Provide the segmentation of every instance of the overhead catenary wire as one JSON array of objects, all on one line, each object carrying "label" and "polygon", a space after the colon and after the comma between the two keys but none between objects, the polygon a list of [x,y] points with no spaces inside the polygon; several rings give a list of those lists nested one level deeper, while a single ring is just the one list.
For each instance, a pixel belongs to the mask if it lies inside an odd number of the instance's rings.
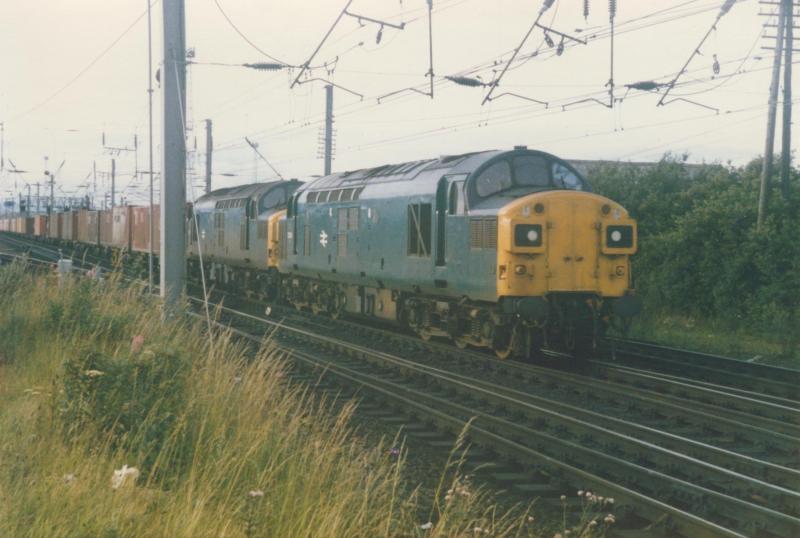
[{"label": "overhead catenary wire", "polygon": [[510,58],[497,78],[493,81],[491,86],[481,104],[483,105],[490,101],[493,91],[500,83],[506,72],[530,36],[533,31],[538,25],[541,18],[544,14],[553,4],[555,0],[543,0],[542,6],[537,15],[533,24],[532,24],[520,43],[513,52]]},{"label": "overhead catenary wire", "polygon": [[[667,88],[656,105],[663,106],[670,103],[665,101],[670,92],[689,65],[695,56],[699,54],[703,45],[713,31],[717,30],[717,25],[722,17],[728,13],[737,0],[724,0],[720,8],[714,21],[706,33],[701,39],[699,43],[692,52],[682,68],[670,83],[668,83]],[[688,102],[693,102],[684,98],[680,98]]]},{"label": "overhead catenary wire", "polygon": [[292,65],[276,57],[265,51],[246,36],[231,19],[222,7],[219,0],[214,0],[214,2],[219,11],[234,31],[248,44],[257,51],[266,57],[279,64],[286,66],[290,66]]},{"label": "overhead catenary wire", "polygon": [[[202,244],[202,237],[199,231],[199,226],[194,202],[191,206],[194,224],[198,239],[197,243],[202,289],[203,289],[205,312],[208,330],[209,345],[212,353],[214,348],[214,340],[211,328],[211,319],[208,302],[209,293],[207,286],[203,261]],[[186,133],[186,126],[187,124],[184,112],[185,107],[183,102],[182,93],[180,86],[180,78],[178,70],[178,62],[172,61],[175,72],[175,80],[177,88],[177,92],[181,124],[184,134]],[[192,193],[192,199],[195,199],[193,182],[189,182]],[[180,178],[186,183],[186,170],[184,166],[184,177]],[[164,212],[166,209],[162,203],[161,211]],[[161,282],[161,286],[165,286],[165,282]]]},{"label": "overhead catenary wire", "polygon": [[[658,10],[647,14],[620,22],[615,25],[619,29],[615,34],[620,35],[624,33],[646,29],[653,26],[677,20],[682,20],[686,17],[698,15],[713,9],[718,9],[719,3],[714,1],[713,6],[702,5],[698,7],[694,7],[699,0],[690,0],[672,7]],[[497,64],[496,56],[495,59],[489,60],[455,73],[455,75],[468,75]],[[604,32],[599,32],[585,39],[594,41],[608,36]],[[646,22],[658,15],[668,16],[658,20]],[[390,98],[393,100],[397,99],[406,100],[409,96],[398,96]],[[436,80],[435,85],[439,86],[445,79]],[[228,144],[224,141],[219,148],[224,149]],[[245,144],[234,143],[229,146],[242,146]],[[345,112],[339,112],[340,116],[348,114]],[[368,109],[375,105],[365,105]],[[346,105],[342,108],[348,108],[353,105]],[[247,136],[253,136],[258,133],[252,133]],[[440,11],[444,8],[440,7],[436,11]],[[420,94],[424,91],[420,86]],[[692,8],[691,12],[684,11]],[[643,21],[647,23],[637,25]],[[503,53],[500,58],[508,54]],[[316,125],[313,121],[310,125]],[[556,10],[559,5],[555,4]]]},{"label": "overhead catenary wire", "polygon": [[89,71],[103,58],[147,15],[149,8],[156,4],[160,0],[152,0],[146,10],[136,17],[132,23],[128,26],[106,47],[83,68],[63,85],[54,92],[34,106],[6,121],[12,122],[20,119],[40,109],[49,103],[70,87]]}]

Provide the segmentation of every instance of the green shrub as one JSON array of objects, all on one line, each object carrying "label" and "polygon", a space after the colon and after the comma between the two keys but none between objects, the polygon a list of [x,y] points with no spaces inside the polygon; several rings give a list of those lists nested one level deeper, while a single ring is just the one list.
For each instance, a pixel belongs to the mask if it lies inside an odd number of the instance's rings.
[{"label": "green shrub", "polygon": [[649,314],[677,314],[715,319],[733,329],[760,330],[780,339],[800,333],[800,243],[797,238],[800,227],[797,210],[800,205],[797,170],[793,170],[791,198],[785,201],[776,191],[771,197],[768,216],[762,231],[755,231],[761,160],[756,160],[741,168],[714,164],[691,170],[678,157],[667,155],[658,165],[648,170],[622,166],[605,166],[594,170],[590,176],[597,191],[623,204],[639,222],[639,251],[633,261],[635,284]]},{"label": "green shrub", "polygon": [[118,351],[115,356],[101,351],[81,349],[70,352],[63,364],[63,388],[56,403],[63,431],[69,436],[76,434],[85,435],[88,430],[93,433],[97,441],[109,443],[111,449],[123,448],[129,450],[134,447],[140,454],[139,461],[145,472],[150,468],[156,455],[170,433],[180,408],[186,397],[186,377],[192,366],[182,353],[164,350],[158,345],[141,352]]}]

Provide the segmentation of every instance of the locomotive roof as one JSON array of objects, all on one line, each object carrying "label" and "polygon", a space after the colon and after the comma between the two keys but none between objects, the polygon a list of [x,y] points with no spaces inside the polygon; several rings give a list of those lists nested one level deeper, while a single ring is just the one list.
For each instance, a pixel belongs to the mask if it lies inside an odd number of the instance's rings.
[{"label": "locomotive roof", "polygon": [[212,205],[219,201],[230,200],[236,200],[248,198],[256,198],[267,191],[271,188],[282,183],[289,183],[286,181],[275,181],[263,183],[254,183],[225,188],[217,189],[198,198],[195,204],[199,206]]},{"label": "locomotive roof", "polygon": [[473,152],[456,155],[443,156],[439,158],[406,162],[397,164],[388,164],[375,167],[337,173],[321,177],[307,183],[300,189],[309,191],[345,187],[356,187],[371,183],[378,183],[396,181],[407,181],[413,179],[423,172],[435,170],[439,170],[442,175],[453,173],[468,173],[473,171],[493,157],[504,152],[496,150]]},{"label": "locomotive roof", "polygon": [[556,157],[544,152],[528,149],[524,146],[518,146],[511,150],[492,150],[444,156],[434,159],[421,160],[395,164],[388,164],[375,167],[337,173],[317,178],[304,184],[299,190],[304,191],[312,191],[363,186],[369,184],[412,180],[422,173],[435,170],[439,176],[450,174],[469,174],[477,170],[490,160],[500,155],[524,152],[528,154],[538,154],[561,160]]}]

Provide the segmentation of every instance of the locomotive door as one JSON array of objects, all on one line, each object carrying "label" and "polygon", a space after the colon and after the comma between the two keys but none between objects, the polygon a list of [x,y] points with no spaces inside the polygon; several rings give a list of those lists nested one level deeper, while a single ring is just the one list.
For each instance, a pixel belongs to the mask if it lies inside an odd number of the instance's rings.
[{"label": "locomotive door", "polygon": [[595,272],[597,268],[597,236],[594,225],[596,218],[591,201],[569,197],[551,200],[548,206],[548,214],[564,217],[557,222],[548,222],[547,256],[550,275],[548,279],[548,291],[587,291],[596,289],[597,283]]},{"label": "locomotive door", "polygon": [[448,181],[447,177],[442,177],[437,184],[436,199],[436,266],[444,266],[446,263],[446,224],[448,201]]}]

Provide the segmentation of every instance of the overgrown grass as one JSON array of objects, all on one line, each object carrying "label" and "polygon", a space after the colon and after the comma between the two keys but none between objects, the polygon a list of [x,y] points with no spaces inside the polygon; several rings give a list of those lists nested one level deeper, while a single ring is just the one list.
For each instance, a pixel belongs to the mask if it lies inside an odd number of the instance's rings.
[{"label": "overgrown grass", "polygon": [[748,331],[741,327],[733,327],[724,321],[698,318],[684,315],[672,315],[664,313],[654,313],[634,320],[628,336],[632,338],[652,341],[672,346],[722,355],[763,364],[770,364],[783,367],[800,369],[800,346],[797,334],[790,332],[781,334],[769,333],[756,329]]},{"label": "overgrown grass", "polygon": [[[503,512],[492,504],[489,492],[466,487],[456,452],[445,470],[432,503],[424,504],[417,490],[404,480],[404,458],[390,453],[391,444],[367,447],[350,425],[353,403],[336,406],[287,381],[287,361],[268,343],[255,356],[227,334],[217,334],[212,346],[203,325],[182,320],[162,321],[156,301],[118,282],[73,281],[60,290],[52,276],[32,277],[20,265],[0,270],[0,536],[112,537],[121,536],[476,536],[533,536],[542,532],[526,506]],[[126,465],[137,469],[113,487],[112,476]],[[605,524],[590,528],[602,535]]]}]

